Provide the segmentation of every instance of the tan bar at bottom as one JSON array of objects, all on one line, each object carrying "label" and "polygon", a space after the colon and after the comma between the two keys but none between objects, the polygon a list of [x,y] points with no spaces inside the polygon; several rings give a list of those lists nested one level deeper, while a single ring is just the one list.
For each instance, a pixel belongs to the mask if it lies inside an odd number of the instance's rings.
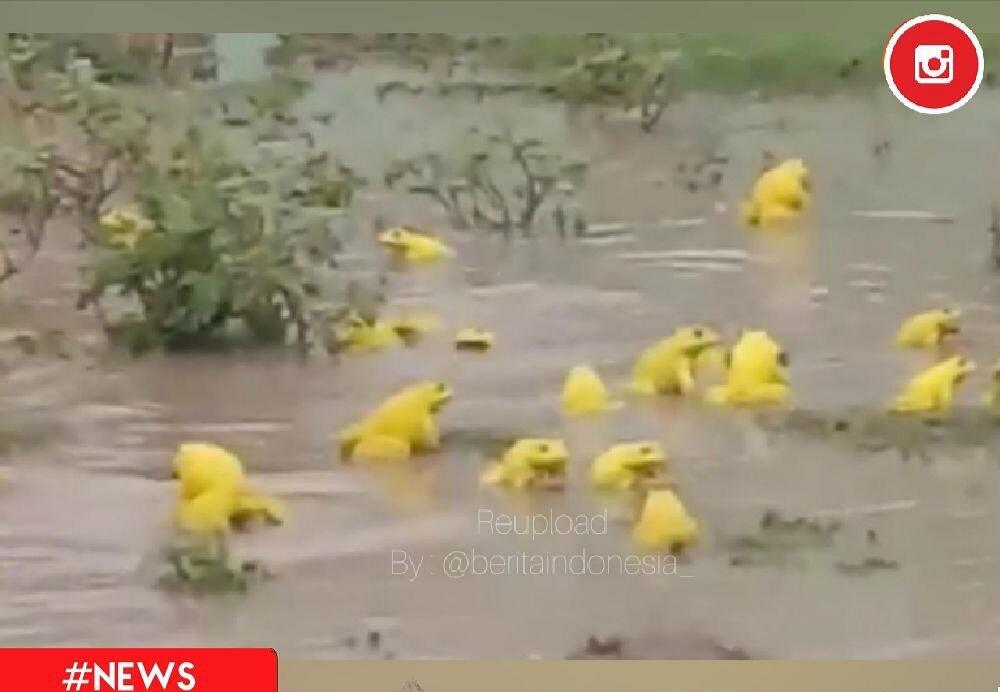
[{"label": "tan bar at bottom", "polygon": [[330,661],[326,662],[280,661],[280,692],[1000,692],[1000,662],[932,662],[928,661],[872,662],[787,662],[765,661],[731,662],[682,661],[676,662],[644,661],[513,661]]}]

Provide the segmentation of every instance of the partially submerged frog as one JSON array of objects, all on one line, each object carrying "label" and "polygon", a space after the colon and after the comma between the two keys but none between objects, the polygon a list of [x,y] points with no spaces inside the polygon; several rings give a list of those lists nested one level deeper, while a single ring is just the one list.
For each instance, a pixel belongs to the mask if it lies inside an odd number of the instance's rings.
[{"label": "partially submerged frog", "polygon": [[587,365],[577,365],[570,370],[565,380],[562,392],[561,407],[564,414],[569,415],[584,415],[600,413],[621,408],[621,403],[612,401],[606,386],[594,369]]},{"label": "partially submerged frog", "polygon": [[746,331],[728,354],[726,379],[723,385],[711,388],[708,398],[712,403],[740,406],[761,406],[786,404],[790,397],[790,388],[786,371],[788,360],[787,354],[765,331]]},{"label": "partially submerged frog", "polygon": [[801,216],[810,207],[811,197],[811,189],[809,172],[801,159],[788,159],[765,170],[757,179],[751,191],[749,198],[742,207],[743,222],[752,227],[771,228],[781,226]]},{"label": "partially submerged frog", "polygon": [[643,550],[668,552],[672,554],[682,554],[698,541],[699,525],[687,511],[680,499],[672,489],[663,488],[651,490],[646,494],[639,516],[633,527],[633,540]]},{"label": "partially submerged frog", "polygon": [[247,485],[242,464],[234,454],[217,445],[199,442],[189,442],[180,445],[172,463],[174,475],[179,481],[174,516],[176,525],[187,533],[205,537],[223,536],[233,528],[242,529],[257,521],[275,525],[283,524],[287,518],[285,508],[277,499],[252,490]]},{"label": "partially submerged frog", "polygon": [[356,313],[350,313],[341,321],[331,328],[332,333],[328,342],[328,350],[332,352],[343,350],[355,353],[369,353],[404,344],[404,340],[394,324],[376,319],[368,320]]},{"label": "partially submerged frog", "polygon": [[904,321],[897,333],[895,340],[896,345],[901,348],[918,349],[930,349],[940,346],[946,337],[960,332],[960,325],[961,311],[949,308],[943,308],[926,311],[915,315]]},{"label": "partially submerged frog", "polygon": [[564,441],[556,438],[525,438],[517,441],[506,450],[499,461],[492,461],[481,477],[481,483],[485,485],[496,485],[518,489],[536,486],[560,485],[564,479],[569,459],[568,449]]},{"label": "partially submerged frog", "polygon": [[933,365],[914,376],[906,385],[890,406],[890,410],[896,413],[946,414],[951,408],[955,393],[958,387],[975,368],[975,364],[962,356],[953,356]]},{"label": "partially submerged frog", "polygon": [[452,391],[444,382],[428,381],[408,386],[385,401],[360,422],[341,431],[338,436],[341,459],[361,458],[371,461],[391,461],[408,460],[413,452],[436,450],[439,445],[439,434],[434,417],[452,397]]},{"label": "partially submerged frog", "polygon": [[410,227],[401,226],[385,230],[378,235],[378,242],[390,250],[394,258],[408,263],[417,264],[430,263],[454,256],[454,251],[439,239],[431,235]]},{"label": "partially submerged frog", "polygon": [[614,445],[598,456],[592,462],[589,475],[592,486],[599,490],[614,491],[627,490],[644,483],[662,478],[666,469],[668,458],[661,445],[657,441],[622,442]]},{"label": "partially submerged frog", "polygon": [[696,325],[677,328],[672,335],[651,346],[642,353],[634,366],[632,374],[632,390],[641,394],[689,394],[694,388],[697,365],[705,353],[718,346],[722,341],[716,331],[704,325]]}]

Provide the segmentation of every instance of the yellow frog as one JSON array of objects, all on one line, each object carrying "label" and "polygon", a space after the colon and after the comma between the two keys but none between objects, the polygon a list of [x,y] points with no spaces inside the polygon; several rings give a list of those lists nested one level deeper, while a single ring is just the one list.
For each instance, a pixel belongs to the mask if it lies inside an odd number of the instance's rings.
[{"label": "yellow frog", "polygon": [[100,217],[99,224],[101,229],[104,234],[106,242],[113,247],[133,249],[141,236],[155,229],[155,223],[134,209],[126,208],[119,208],[111,211]]},{"label": "yellow frog", "polygon": [[433,262],[454,256],[454,251],[438,238],[409,227],[396,227],[381,232],[378,236],[378,242],[385,247],[392,253],[393,257],[409,263],[418,264]]},{"label": "yellow frog", "polygon": [[499,485],[518,489],[522,489],[549,479],[559,479],[564,478],[569,458],[568,448],[562,439],[524,438],[516,442],[507,450],[499,461],[493,461],[481,477],[481,483],[485,485]]},{"label": "yellow frog", "polygon": [[603,412],[616,409],[621,407],[621,403],[611,401],[607,388],[595,370],[588,365],[577,365],[570,370],[564,383],[561,402],[563,412],[567,415],[584,415]]},{"label": "yellow frog", "polygon": [[273,524],[282,524],[286,519],[286,511],[278,500],[254,491],[247,486],[244,471],[240,460],[225,448],[209,443],[189,442],[179,445],[173,461],[173,475],[179,480],[175,519],[181,527],[194,533],[210,533],[224,524],[225,530],[240,528],[257,519]]},{"label": "yellow frog", "polygon": [[434,417],[452,397],[452,390],[444,382],[428,381],[408,386],[382,403],[360,423],[348,427],[339,434],[341,459],[348,460],[356,456],[365,458],[371,461],[382,461],[408,459],[413,452],[435,450],[439,444],[439,435]]},{"label": "yellow frog", "polygon": [[960,329],[959,321],[961,317],[961,312],[955,309],[945,308],[926,311],[915,315],[907,319],[901,326],[896,336],[896,345],[902,348],[921,349],[930,349],[940,345],[946,336],[959,333]]},{"label": "yellow frog", "polygon": [[337,345],[330,350],[337,351],[344,347],[348,352],[358,353],[369,353],[382,350],[389,347],[403,344],[404,342],[394,324],[379,320],[370,321],[355,313],[351,313],[340,323],[333,328],[333,341]]},{"label": "yellow frog", "polygon": [[678,328],[673,334],[650,347],[640,355],[633,369],[632,378],[632,391],[643,394],[687,394],[694,389],[697,365],[707,352],[718,346],[721,342],[719,335],[709,327],[696,325]]},{"label": "yellow frog", "polygon": [[891,404],[891,411],[899,413],[945,413],[950,409],[957,388],[969,374],[975,370],[975,364],[961,356],[954,356],[938,363],[920,372],[907,383],[902,391]]},{"label": "yellow frog", "polygon": [[697,541],[699,534],[699,525],[689,514],[679,498],[672,489],[652,489],[647,493],[639,516],[633,528],[633,539],[641,549],[653,551],[665,551],[675,554],[682,553]]},{"label": "yellow frog", "polygon": [[659,443],[654,441],[620,443],[612,446],[593,460],[590,470],[590,480],[592,485],[599,490],[627,490],[648,479],[658,476],[665,470],[668,460],[667,454]]},{"label": "yellow frog", "polygon": [[742,213],[744,222],[750,226],[767,228],[776,226],[799,217],[809,206],[811,201],[809,173],[802,159],[788,159],[763,172],[754,184],[749,198],[743,206]]},{"label": "yellow frog", "polygon": [[740,339],[730,352],[725,384],[710,389],[708,398],[712,403],[745,406],[778,405],[786,403],[791,395],[785,368],[788,364],[787,353],[764,331],[747,331],[742,334]]}]

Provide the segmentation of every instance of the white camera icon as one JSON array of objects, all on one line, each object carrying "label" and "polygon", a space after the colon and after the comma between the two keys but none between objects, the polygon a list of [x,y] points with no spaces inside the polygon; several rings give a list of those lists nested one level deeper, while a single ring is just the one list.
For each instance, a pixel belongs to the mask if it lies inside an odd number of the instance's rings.
[{"label": "white camera icon", "polygon": [[923,84],[946,84],[952,82],[954,75],[954,49],[948,45],[918,45],[915,49],[915,82]]}]

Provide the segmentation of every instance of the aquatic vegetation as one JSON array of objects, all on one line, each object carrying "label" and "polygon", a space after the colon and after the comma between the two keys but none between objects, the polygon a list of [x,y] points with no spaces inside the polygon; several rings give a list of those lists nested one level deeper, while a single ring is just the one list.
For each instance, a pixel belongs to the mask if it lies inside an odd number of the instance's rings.
[{"label": "aquatic vegetation", "polygon": [[246,165],[233,157],[218,136],[194,126],[179,134],[160,159],[150,159],[142,173],[136,199],[143,215],[154,225],[129,244],[100,248],[88,274],[89,284],[81,296],[80,307],[99,306],[101,316],[110,293],[131,300],[138,310],[104,322],[109,334],[121,337],[134,353],[158,346],[174,349],[232,343],[242,333],[253,342],[283,344],[291,337],[304,353],[311,347],[315,334],[322,334],[336,304],[336,297],[323,289],[341,243],[329,221],[343,210],[305,207],[296,193],[299,180],[310,180],[310,161],[298,167],[285,163],[260,176],[249,175]]},{"label": "aquatic vegetation", "polygon": [[682,554],[697,542],[700,531],[698,523],[688,512],[679,498],[673,490],[664,488],[647,491],[640,513],[633,527],[633,540],[641,549],[653,551],[664,551],[673,554]]},{"label": "aquatic vegetation", "polygon": [[[0,146],[0,209],[13,219],[14,233],[0,242],[0,280],[8,279],[29,264],[41,249],[48,229],[54,220],[68,216],[74,217],[84,242],[95,242],[102,204],[120,187],[123,172],[133,165],[144,152],[145,116],[136,106],[124,104],[109,88],[71,82],[63,75],[56,73],[42,85],[11,99],[20,116],[17,122],[21,144]],[[54,139],[40,133],[41,127],[31,123],[39,120],[54,128],[57,123],[73,132],[75,138]]]},{"label": "aquatic vegetation", "polygon": [[939,346],[947,336],[959,333],[960,327],[961,311],[949,308],[943,308],[926,311],[912,316],[904,321],[897,333],[895,342],[899,348],[928,349]]},{"label": "aquatic vegetation", "polygon": [[668,461],[668,457],[662,446],[657,441],[640,441],[615,444],[592,460],[589,475],[590,483],[597,489],[614,491],[627,490],[649,481],[659,480],[664,474]]},{"label": "aquatic vegetation", "polygon": [[890,410],[897,413],[911,413],[942,414],[950,411],[957,388],[974,369],[976,365],[962,356],[954,356],[929,367],[914,376],[892,402]]},{"label": "aquatic vegetation", "polygon": [[847,409],[832,411],[812,411],[801,409],[768,410],[759,412],[753,420],[774,439],[785,437],[803,437],[819,444],[837,446],[845,449],[852,454],[877,454],[888,451],[896,451],[904,462],[914,458],[927,462],[932,461],[937,454],[957,450],[985,449],[992,453],[1000,452],[1000,429],[989,407],[953,407],[947,419],[928,419],[918,416],[903,416],[891,411],[856,406]]},{"label": "aquatic vegetation", "polygon": [[166,591],[190,593],[201,595],[231,593],[245,593],[253,584],[271,579],[274,575],[258,560],[238,560],[228,556],[222,557],[207,551],[203,547],[179,546],[171,546],[164,554],[164,570],[158,580],[158,586]]},{"label": "aquatic vegetation", "polygon": [[786,371],[789,356],[765,331],[745,331],[729,353],[725,383],[709,389],[708,400],[713,403],[741,406],[761,406],[786,404],[791,394]]},{"label": "aquatic vegetation", "polygon": [[385,184],[392,189],[398,185],[410,193],[428,197],[443,208],[454,226],[461,229],[478,228],[511,234],[516,229],[528,235],[544,206],[553,206],[553,213],[561,209],[564,216],[575,192],[583,180],[587,166],[555,151],[538,138],[516,134],[508,130],[489,132],[473,128],[452,150],[445,152],[430,152],[394,162],[385,173]]},{"label": "aquatic vegetation", "polygon": [[632,391],[642,394],[687,394],[694,390],[697,367],[704,354],[721,344],[721,338],[714,330],[706,326],[697,325],[677,328],[672,335],[649,347],[642,353],[633,367],[632,376]]},{"label": "aquatic vegetation", "polygon": [[452,390],[443,382],[428,381],[410,385],[386,400],[360,422],[341,431],[337,436],[341,460],[347,461],[356,458],[372,461],[393,461],[409,459],[413,452],[436,450],[440,443],[440,436],[434,417],[452,397]]},{"label": "aquatic vegetation", "polygon": [[677,98],[678,86],[675,64],[681,55],[678,51],[640,52],[609,39],[597,52],[578,57],[573,65],[559,71],[550,84],[551,93],[571,102],[619,105],[626,109],[639,108],[641,128],[648,133],[653,129],[667,107]]},{"label": "aquatic vegetation", "polygon": [[731,566],[788,566],[800,564],[807,552],[829,550],[834,546],[835,537],[844,527],[838,520],[822,521],[803,517],[785,518],[777,510],[769,509],[763,513],[756,533],[729,537],[726,541]]},{"label": "aquatic vegetation", "polygon": [[620,408],[622,403],[612,401],[606,386],[598,374],[592,367],[585,365],[576,365],[569,371],[565,380],[562,393],[561,404],[563,413],[567,415],[585,415],[599,413]]},{"label": "aquatic vegetation", "polygon": [[498,461],[491,461],[479,479],[482,485],[495,485],[520,490],[531,487],[561,484],[564,479],[569,458],[569,452],[564,441],[557,438],[523,438],[515,442],[506,450]]}]

